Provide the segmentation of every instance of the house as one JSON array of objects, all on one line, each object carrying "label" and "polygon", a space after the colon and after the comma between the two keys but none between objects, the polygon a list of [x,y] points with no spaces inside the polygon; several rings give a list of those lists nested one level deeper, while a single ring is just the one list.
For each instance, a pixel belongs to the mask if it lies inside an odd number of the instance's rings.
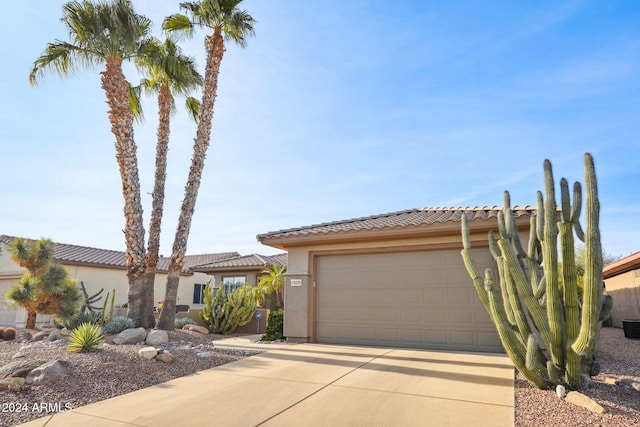
[{"label": "house", "polygon": [[[90,296],[103,289],[102,296],[116,292],[115,304],[120,305],[128,301],[128,282],[126,274],[126,260],[124,252],[60,243],[56,243],[54,251],[54,260],[66,267],[71,277],[79,283],[83,282]],[[201,290],[211,276],[204,273],[190,271],[191,267],[240,256],[237,252],[226,252],[185,256],[178,290],[177,303],[201,308]],[[25,271],[11,260],[6,245],[13,240],[12,236],[0,235],[0,295],[4,296],[13,283],[22,276]],[[26,323],[26,312],[22,309],[3,305],[0,308],[0,326],[14,326],[23,327]],[[155,281],[154,298],[156,303],[164,299],[164,291],[170,258],[160,257]],[[49,316],[38,315],[38,324],[49,322]],[[98,305],[104,302],[103,298]]]},{"label": "house", "polygon": [[[202,265],[195,266],[191,269],[194,273],[207,274],[211,279],[211,283],[214,288],[224,287],[225,292],[230,292],[246,284],[256,286],[259,282],[265,268],[275,265],[281,267],[287,267],[287,253],[272,255],[264,255],[254,254],[229,258]],[[234,332],[241,333],[264,333],[269,312],[277,307],[277,302],[273,295],[270,300],[263,302],[262,309],[259,310],[261,318],[254,317],[248,324],[237,328]],[[198,312],[202,309],[202,306],[195,305],[195,312],[188,315],[193,319],[200,320]]]},{"label": "house", "polygon": [[[468,215],[473,254],[480,272],[489,267],[498,273],[488,248],[488,230],[497,231],[497,214],[503,208],[494,206],[469,208],[422,208],[276,231],[256,236],[262,244],[288,251],[288,270],[285,287],[285,318],[284,333],[290,341],[409,347],[454,350],[502,352],[502,347],[495,328],[478,297],[461,258],[461,216]],[[535,207],[513,207],[513,214],[523,242],[527,242],[530,217],[535,214]]]},{"label": "house", "polygon": [[612,296],[613,305],[611,315],[612,326],[622,328],[622,319],[640,319],[640,252],[636,252],[626,257],[609,264],[603,268],[603,277],[607,294]]},{"label": "house", "polygon": [[190,269],[194,272],[204,273],[215,276],[215,282],[212,277],[212,285],[217,288],[221,286],[225,288],[225,292],[230,292],[246,284],[256,286],[259,282],[265,268],[275,265],[282,267],[287,267],[287,254],[283,253],[269,256],[256,254],[227,258],[219,260],[206,264],[194,266]]}]

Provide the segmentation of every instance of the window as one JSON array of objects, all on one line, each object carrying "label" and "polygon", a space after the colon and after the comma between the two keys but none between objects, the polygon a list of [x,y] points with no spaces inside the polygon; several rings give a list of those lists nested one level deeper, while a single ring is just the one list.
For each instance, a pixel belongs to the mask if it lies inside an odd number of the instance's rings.
[{"label": "window", "polygon": [[246,283],[246,276],[231,276],[227,277],[223,277],[222,284],[225,294],[228,294],[245,285]]},{"label": "window", "polygon": [[206,285],[204,284],[194,284],[193,303],[194,304],[203,304],[204,302],[204,292]]}]

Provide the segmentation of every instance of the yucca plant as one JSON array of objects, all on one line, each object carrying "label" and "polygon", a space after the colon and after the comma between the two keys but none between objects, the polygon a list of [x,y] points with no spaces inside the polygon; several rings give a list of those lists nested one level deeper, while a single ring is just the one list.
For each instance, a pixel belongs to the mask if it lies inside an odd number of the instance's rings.
[{"label": "yucca plant", "polygon": [[69,339],[68,352],[87,352],[98,351],[102,349],[103,337],[102,329],[100,326],[93,323],[83,323],[70,334]]}]

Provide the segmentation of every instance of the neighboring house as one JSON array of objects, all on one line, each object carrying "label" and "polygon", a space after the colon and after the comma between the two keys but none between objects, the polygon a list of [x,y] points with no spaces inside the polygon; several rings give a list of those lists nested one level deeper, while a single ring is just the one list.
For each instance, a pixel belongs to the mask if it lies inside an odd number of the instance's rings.
[{"label": "neighboring house", "polygon": [[[128,282],[126,274],[126,260],[124,252],[81,246],[60,243],[56,243],[54,254],[55,261],[65,266],[69,272],[71,278],[75,279],[78,283],[83,282],[90,296],[103,289],[102,296],[106,297],[108,291],[111,296],[115,288],[116,294],[115,304],[120,305],[128,301]],[[194,297],[194,289],[204,285],[211,277],[204,273],[192,272],[190,267],[239,256],[237,252],[194,255],[185,256],[178,291],[177,304],[192,305]],[[25,271],[11,260],[6,245],[12,241],[13,237],[0,234],[0,298],[4,295],[14,282],[22,276]],[[11,307],[0,304],[0,326],[13,326],[24,327],[26,320],[26,313],[23,309]],[[160,257],[155,283],[154,296],[155,305],[164,299],[166,280],[170,258]],[[49,316],[38,315],[38,324],[49,322]],[[103,304],[104,298],[98,304]]]},{"label": "neighboring house", "polygon": [[[222,287],[225,288],[225,292],[230,292],[246,284],[256,286],[261,278],[264,269],[273,265],[283,267],[287,267],[287,253],[267,256],[255,254],[243,256],[238,256],[221,260],[206,264],[192,267],[193,272],[205,273],[209,275],[213,275],[212,282],[212,286],[216,288]],[[195,304],[196,293],[194,291],[194,302]],[[196,304],[195,308],[199,308]]]},{"label": "neighboring house", "polygon": [[[497,269],[488,249],[488,230],[497,231],[497,216],[502,207],[477,207],[473,208],[423,208],[277,231],[256,236],[262,244],[288,251],[288,269],[285,288],[285,336],[292,341],[410,347],[455,350],[502,352],[502,347],[494,325],[480,301],[462,260],[461,217],[466,214],[469,219],[473,254],[479,269],[492,268],[497,276]],[[514,207],[513,212],[523,243],[527,243],[530,217],[536,212],[534,207]]]},{"label": "neighboring house", "polygon": [[612,325],[615,327],[622,328],[622,319],[640,319],[640,252],[636,252],[626,257],[605,266],[603,270],[603,275],[607,294],[611,295],[613,303],[611,315]]}]

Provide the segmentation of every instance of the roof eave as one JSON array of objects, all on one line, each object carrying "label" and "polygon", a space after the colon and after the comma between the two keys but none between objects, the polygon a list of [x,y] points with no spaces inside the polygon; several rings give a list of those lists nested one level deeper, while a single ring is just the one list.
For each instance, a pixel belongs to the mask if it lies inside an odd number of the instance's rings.
[{"label": "roof eave", "polygon": [[[258,236],[258,240],[263,244],[279,249],[284,250],[288,248],[309,245],[340,243],[365,242],[379,240],[392,240],[404,238],[438,237],[442,236],[461,235],[461,223],[456,220],[442,223],[422,224],[416,226],[392,227],[319,233],[310,233],[291,236],[274,236],[264,235]],[[469,221],[469,229],[474,233],[487,232],[492,230],[497,231],[497,217],[486,219]],[[529,230],[530,222],[530,215],[523,215],[515,218],[520,231]]]}]

